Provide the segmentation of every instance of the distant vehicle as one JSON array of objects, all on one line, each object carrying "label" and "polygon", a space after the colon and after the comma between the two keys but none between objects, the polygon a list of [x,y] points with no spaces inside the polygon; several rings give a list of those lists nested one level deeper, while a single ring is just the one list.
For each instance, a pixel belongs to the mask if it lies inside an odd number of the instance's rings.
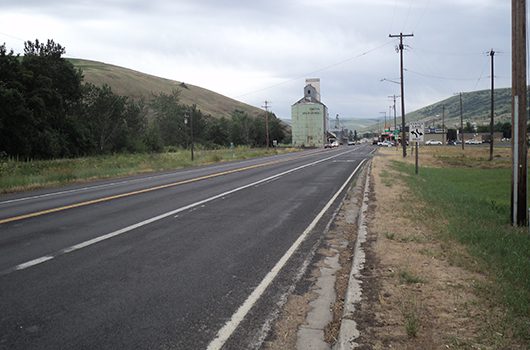
[{"label": "distant vehicle", "polygon": [[338,141],[334,141],[331,143],[331,147],[334,148],[339,146],[340,145]]},{"label": "distant vehicle", "polygon": [[348,141],[348,146],[351,146],[356,144],[355,141]]},{"label": "distant vehicle", "polygon": [[437,140],[428,140],[424,143],[427,145],[442,145],[443,143],[441,141]]},{"label": "distant vehicle", "polygon": [[468,139],[470,140],[466,140],[465,143],[466,144],[475,145],[482,144],[482,141],[473,139]]},{"label": "distant vehicle", "polygon": [[391,141],[385,140],[386,141],[381,141],[377,143],[378,146],[389,147],[393,147],[393,143]]}]

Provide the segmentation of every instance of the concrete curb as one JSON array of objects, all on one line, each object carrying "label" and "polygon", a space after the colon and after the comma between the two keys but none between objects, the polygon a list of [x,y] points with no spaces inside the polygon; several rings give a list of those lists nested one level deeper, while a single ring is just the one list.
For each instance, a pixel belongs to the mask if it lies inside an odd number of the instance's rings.
[{"label": "concrete curb", "polygon": [[358,219],[358,233],[354,250],[352,266],[350,273],[347,291],[345,296],[344,307],[338,339],[333,348],[335,350],[351,350],[359,345],[354,341],[361,335],[357,328],[357,324],[353,317],[356,306],[361,300],[362,294],[362,281],[360,280],[362,269],[363,271],[365,260],[365,253],[362,246],[366,239],[367,233],[366,218],[366,214],[368,207],[368,197],[370,190],[371,161],[367,168],[366,174],[366,178],[363,197],[361,208]]}]

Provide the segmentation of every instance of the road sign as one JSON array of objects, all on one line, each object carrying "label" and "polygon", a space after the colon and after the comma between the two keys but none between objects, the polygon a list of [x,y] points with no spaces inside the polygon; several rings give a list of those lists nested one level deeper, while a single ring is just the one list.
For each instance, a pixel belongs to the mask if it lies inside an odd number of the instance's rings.
[{"label": "road sign", "polygon": [[423,142],[424,140],[424,123],[422,122],[411,122],[409,125],[409,141],[412,142]]}]

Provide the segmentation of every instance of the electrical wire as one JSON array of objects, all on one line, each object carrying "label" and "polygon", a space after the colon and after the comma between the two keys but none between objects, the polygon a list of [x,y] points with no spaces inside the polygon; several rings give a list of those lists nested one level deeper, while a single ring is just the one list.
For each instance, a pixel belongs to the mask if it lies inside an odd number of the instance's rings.
[{"label": "electrical wire", "polygon": [[287,79],[279,83],[262,88],[232,97],[236,99],[243,97],[274,88],[303,78],[335,67],[346,63],[355,59],[360,58],[380,49],[389,45],[395,42],[395,40],[389,40],[383,44],[346,59],[328,65],[306,73],[297,77]]},{"label": "electrical wire", "polygon": [[430,8],[431,0],[428,0],[427,4],[426,5],[421,13],[419,18],[414,27],[413,25],[413,30],[412,32],[413,34],[421,23],[428,9]]},{"label": "electrical wire", "polygon": [[477,79],[473,78],[464,78],[446,77],[440,76],[422,73],[418,72],[408,69],[404,68],[406,69],[403,70],[417,75],[426,77],[431,78],[443,80],[465,81],[474,81]]},{"label": "electrical wire", "polygon": [[409,6],[405,20],[401,31],[402,33],[405,32],[405,28],[407,25],[409,20],[412,7],[414,1],[412,0],[410,0]]},{"label": "electrical wire", "polygon": [[15,36],[2,32],[0,32],[0,36],[1,35],[17,40],[24,42],[25,42],[25,40]]}]

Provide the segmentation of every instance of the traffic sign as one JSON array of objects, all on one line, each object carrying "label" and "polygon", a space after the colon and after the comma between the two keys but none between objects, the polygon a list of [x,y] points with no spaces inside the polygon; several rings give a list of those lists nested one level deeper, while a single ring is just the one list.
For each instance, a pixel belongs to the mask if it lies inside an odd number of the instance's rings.
[{"label": "traffic sign", "polygon": [[424,123],[422,122],[411,122],[409,125],[409,141],[412,142],[423,142],[424,140]]}]

